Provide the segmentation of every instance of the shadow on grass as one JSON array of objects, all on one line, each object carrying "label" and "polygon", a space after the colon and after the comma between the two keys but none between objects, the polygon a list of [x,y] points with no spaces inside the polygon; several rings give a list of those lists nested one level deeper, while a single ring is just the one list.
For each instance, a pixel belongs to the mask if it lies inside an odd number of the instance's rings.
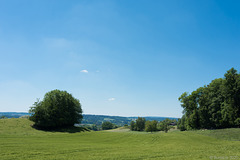
[{"label": "shadow on grass", "polygon": [[73,133],[82,132],[86,132],[84,131],[90,132],[90,130],[84,127],[79,127],[73,126],[69,127],[53,128],[44,128],[34,125],[31,126],[31,127],[38,130],[49,132],[62,132]]}]

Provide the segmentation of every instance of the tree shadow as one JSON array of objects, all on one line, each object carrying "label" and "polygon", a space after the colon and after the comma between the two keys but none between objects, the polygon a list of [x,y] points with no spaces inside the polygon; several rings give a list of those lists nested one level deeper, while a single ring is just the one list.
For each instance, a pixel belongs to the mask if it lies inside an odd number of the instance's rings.
[{"label": "tree shadow", "polygon": [[84,127],[78,127],[74,126],[68,127],[50,128],[51,127],[45,128],[34,125],[31,125],[31,127],[37,130],[39,130],[47,132],[63,132],[70,133],[85,132],[90,132],[90,130]]}]

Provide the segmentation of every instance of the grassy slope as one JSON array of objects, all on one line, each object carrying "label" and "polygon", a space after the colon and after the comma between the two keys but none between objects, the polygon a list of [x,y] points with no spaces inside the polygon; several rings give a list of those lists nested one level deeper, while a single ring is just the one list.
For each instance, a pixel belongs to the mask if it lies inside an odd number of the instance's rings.
[{"label": "grassy slope", "polygon": [[[87,132],[75,133],[53,132],[37,131],[29,126],[33,123],[25,119],[8,119],[4,120],[0,120],[0,160],[9,159],[9,160],[16,159],[99,159],[97,160],[104,159],[210,159],[213,155],[214,158],[229,159],[233,156],[240,159],[240,141],[229,141],[222,139],[217,139],[210,136],[204,135],[198,131],[188,132],[178,132],[162,133],[128,132],[109,132],[105,131],[99,132]],[[240,129],[236,129],[234,135],[240,133]]]},{"label": "grassy slope", "polygon": [[203,130],[193,131],[195,132],[199,134],[200,134],[213,137],[219,139],[227,140],[232,141],[240,141],[240,128],[229,128],[231,129],[226,129],[210,130]]}]

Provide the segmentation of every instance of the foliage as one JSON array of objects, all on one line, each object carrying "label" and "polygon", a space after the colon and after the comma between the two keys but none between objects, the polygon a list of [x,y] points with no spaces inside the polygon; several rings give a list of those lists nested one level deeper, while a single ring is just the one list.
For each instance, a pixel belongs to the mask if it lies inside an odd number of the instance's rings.
[{"label": "foliage", "polygon": [[164,119],[166,120],[162,120],[164,121],[159,122],[158,126],[158,130],[161,131],[163,131],[167,133],[171,128],[170,124],[172,123],[176,123],[176,120]]},{"label": "foliage", "polygon": [[234,122],[237,127],[240,127],[240,118],[237,118]]},{"label": "foliage", "polygon": [[136,130],[139,131],[144,131],[145,127],[145,122],[146,122],[145,118],[139,117],[138,118],[136,121]]},{"label": "foliage", "polygon": [[166,119],[159,122],[155,120],[151,121],[146,121],[145,118],[139,117],[138,118],[136,121],[131,121],[130,126],[130,130],[133,131],[143,131],[145,130],[146,132],[163,131],[168,132],[169,129],[170,131],[171,126],[177,124],[177,120],[176,119],[172,119],[166,118]]},{"label": "foliage", "polygon": [[91,127],[91,130],[98,131],[100,129],[96,126],[98,125],[93,124]]},{"label": "foliage", "polygon": [[7,119],[7,117],[5,116],[1,116],[0,119]]},{"label": "foliage", "polygon": [[114,124],[108,121],[106,121],[102,123],[102,130],[106,130],[116,128]]},{"label": "foliage", "polygon": [[136,119],[136,122],[132,121],[131,120],[130,126],[130,130],[135,131],[144,131],[145,129],[145,122],[146,122],[145,118],[141,117],[138,117],[138,119]]},{"label": "foliage", "polygon": [[70,94],[65,91],[55,90],[54,90],[45,94],[43,101],[36,101],[29,111],[31,114],[30,119],[34,122],[37,127],[50,129],[55,128],[72,126],[76,123],[80,122],[82,118],[82,112],[81,105],[78,99],[75,98]]},{"label": "foliage", "polygon": [[180,103],[183,108],[183,112],[184,114],[182,118],[178,123],[178,127],[180,130],[201,129],[214,129],[221,128],[240,127],[240,76],[234,68],[231,68],[224,76],[224,78],[214,79],[208,86],[201,87],[189,94],[185,92],[179,98]]},{"label": "foliage", "polygon": [[185,125],[186,127],[185,122],[185,115],[183,115],[181,119],[178,120],[177,127],[180,131],[185,131],[186,130]]},{"label": "foliage", "polygon": [[146,121],[145,126],[145,131],[148,132],[153,132],[157,131],[157,123],[159,123],[155,120],[151,121]]},{"label": "foliage", "polygon": [[136,131],[136,123],[133,121],[131,121],[130,126],[130,130],[135,131]]}]

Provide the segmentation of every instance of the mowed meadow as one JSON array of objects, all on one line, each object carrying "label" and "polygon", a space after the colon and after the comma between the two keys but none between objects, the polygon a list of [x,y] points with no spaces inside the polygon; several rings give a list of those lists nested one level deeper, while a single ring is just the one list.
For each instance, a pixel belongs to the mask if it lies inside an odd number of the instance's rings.
[{"label": "mowed meadow", "polygon": [[109,159],[188,159],[240,159],[240,129],[232,129],[196,131],[186,131],[182,132],[175,130],[168,133],[161,132],[151,133],[130,131],[126,129],[118,129],[110,131],[84,131],[80,132],[62,131],[45,131],[37,130],[31,127],[33,123],[29,120],[20,118],[16,119],[0,119],[0,160],[33,159],[40,159],[44,160],[49,159],[95,159],[93,160]]}]

